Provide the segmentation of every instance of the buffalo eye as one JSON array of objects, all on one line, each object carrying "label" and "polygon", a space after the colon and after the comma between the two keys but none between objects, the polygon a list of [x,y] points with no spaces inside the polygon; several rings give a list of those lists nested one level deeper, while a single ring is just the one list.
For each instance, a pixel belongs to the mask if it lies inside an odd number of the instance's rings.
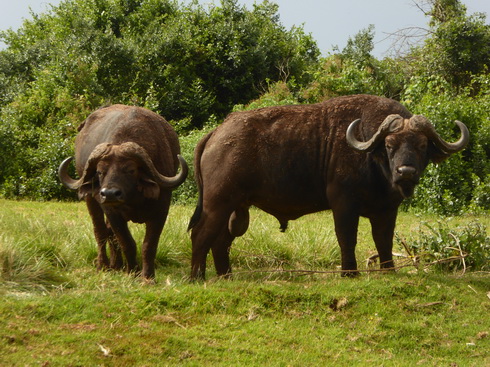
[{"label": "buffalo eye", "polygon": [[388,153],[390,157],[392,157],[394,153],[395,149],[395,147],[391,144],[390,143],[386,143],[385,146]]},{"label": "buffalo eye", "polygon": [[123,170],[126,175],[135,176],[138,174],[138,165],[134,162],[130,161],[122,167]]},{"label": "buffalo eye", "polygon": [[124,173],[131,176],[135,176],[137,173],[137,169],[133,167],[128,167],[124,169]]}]

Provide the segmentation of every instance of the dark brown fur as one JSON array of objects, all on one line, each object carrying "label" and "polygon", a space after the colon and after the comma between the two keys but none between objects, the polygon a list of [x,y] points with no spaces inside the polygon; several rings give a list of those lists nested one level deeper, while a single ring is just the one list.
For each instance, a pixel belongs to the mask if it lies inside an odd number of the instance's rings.
[{"label": "dark brown fur", "polygon": [[[336,232],[342,255],[342,270],[354,274],[357,269],[355,250],[359,216],[370,218],[373,236],[383,267],[393,267],[391,250],[397,210],[404,197],[410,195],[421,173],[431,159],[439,161],[449,156],[438,151],[422,134],[403,130],[385,138],[400,149],[395,157],[387,158],[390,154],[384,144],[371,153],[356,151],[346,143],[346,130],[350,123],[359,118],[362,122],[357,132],[358,140],[365,141],[369,139],[388,115],[397,114],[408,121],[413,115],[398,102],[385,98],[365,95],[336,98],[314,105],[280,106],[230,114],[223,124],[200,141],[195,152],[195,175],[200,195],[198,205],[189,225],[192,230],[192,278],[204,277],[207,253],[212,250],[217,273],[222,276],[231,273],[228,253],[233,239],[246,232],[248,225],[248,208],[253,205],[273,215],[279,220],[282,230],[286,230],[287,222],[307,214],[329,209],[333,211]],[[403,164],[410,164],[417,173],[395,186],[391,173]],[[396,162],[405,159],[410,162]]]},{"label": "dark brown fur", "polygon": [[[136,252],[136,244],[128,228],[127,221],[146,224],[146,233],[142,246],[142,273],[145,278],[154,278],[154,261],[160,235],[167,217],[171,198],[171,189],[159,186],[141,158],[134,153],[134,147],[145,150],[156,170],[162,175],[170,177],[176,174],[179,164],[177,157],[180,152],[180,148],[177,136],[171,126],[160,116],[144,108],[119,105],[114,105],[94,111],[81,125],[75,143],[75,153],[76,169],[83,182],[79,188],[79,196],[85,200],[93,222],[95,236],[98,246],[98,268],[111,268],[118,269],[123,266],[123,253],[128,273],[137,271]],[[87,162],[97,148],[100,154],[92,165]],[[108,241],[110,245],[110,261],[107,255],[105,246]]]}]

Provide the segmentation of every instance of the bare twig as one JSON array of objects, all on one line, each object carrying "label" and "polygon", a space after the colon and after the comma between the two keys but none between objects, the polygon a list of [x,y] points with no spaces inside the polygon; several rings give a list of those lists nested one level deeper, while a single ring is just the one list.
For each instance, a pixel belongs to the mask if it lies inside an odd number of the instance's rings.
[{"label": "bare twig", "polygon": [[[234,272],[233,275],[254,274],[262,273],[275,274],[295,274],[302,275],[325,274],[347,274],[351,271],[341,270],[318,270],[296,269],[286,269],[280,268],[278,269],[262,269],[238,271]],[[414,267],[418,270],[418,256],[408,258],[410,257],[398,254],[394,254],[403,257],[408,260],[400,264],[400,265],[388,268],[370,269],[360,269],[355,272],[359,273],[372,273],[392,271],[396,271],[408,267]],[[448,258],[433,261],[425,265],[425,268],[435,265],[455,261],[460,261],[468,255],[461,250],[460,256],[452,256]],[[227,278],[230,275],[226,275]]]},{"label": "bare twig", "polygon": [[444,302],[440,301],[435,301],[437,302],[433,302],[422,304],[417,305],[417,307],[430,307],[442,304],[444,304]]},{"label": "bare twig", "polygon": [[[464,275],[466,271],[466,269],[465,258],[467,254],[464,254],[462,250],[460,245],[460,241],[453,233],[449,233],[449,234],[456,242],[456,244],[458,247],[459,248],[455,250],[458,250],[460,254],[462,263],[463,265],[463,271],[461,275]],[[453,249],[452,247],[451,249]]]}]

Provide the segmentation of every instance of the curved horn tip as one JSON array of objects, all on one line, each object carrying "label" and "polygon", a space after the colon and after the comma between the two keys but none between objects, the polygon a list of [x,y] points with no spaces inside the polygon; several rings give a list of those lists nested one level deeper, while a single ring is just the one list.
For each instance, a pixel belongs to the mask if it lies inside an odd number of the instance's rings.
[{"label": "curved horn tip", "polygon": [[179,154],[177,154],[177,157],[180,163],[181,167],[187,169],[188,167],[187,163],[183,156]]},{"label": "curved horn tip", "polygon": [[461,129],[459,130],[464,130],[468,135],[469,137],[469,131],[466,125],[462,122],[458,120],[456,120],[454,121],[456,125]]},{"label": "curved horn tip", "polygon": [[429,137],[433,142],[436,147],[441,150],[444,154],[448,156],[463,150],[468,144],[470,139],[469,131],[465,124],[457,120],[456,119],[455,123],[460,130],[461,136],[458,141],[453,143],[447,142],[437,133],[433,127],[428,131]]},{"label": "curved horn tip", "polygon": [[371,146],[370,142],[362,142],[358,140],[355,136],[355,130],[361,121],[361,119],[357,119],[352,122],[349,125],[346,131],[346,139],[349,146],[354,149],[358,151],[370,151],[372,147]]},{"label": "curved horn tip", "polygon": [[79,188],[80,180],[75,180],[68,175],[68,167],[71,162],[73,159],[73,157],[68,157],[61,163],[58,169],[58,176],[61,182],[65,187],[70,189],[75,190]]},{"label": "curved horn tip", "polygon": [[186,162],[184,158],[179,154],[177,155],[181,168],[180,172],[173,177],[169,177],[159,174],[154,167],[150,169],[154,172],[155,176],[158,180],[158,182],[162,187],[167,188],[172,190],[177,188],[179,186],[186,180],[188,173],[188,167]]},{"label": "curved horn tip", "polygon": [[75,158],[71,157],[67,157],[69,158],[64,159],[60,165],[58,169],[58,172],[60,172],[63,167],[64,169],[64,167],[69,165],[69,163]]},{"label": "curved horn tip", "polygon": [[465,148],[468,144],[470,140],[470,135],[469,130],[466,125],[462,122],[458,120],[455,120],[455,123],[459,128],[461,132],[461,137],[458,142],[454,143],[455,146],[458,146],[457,149],[461,150]]}]

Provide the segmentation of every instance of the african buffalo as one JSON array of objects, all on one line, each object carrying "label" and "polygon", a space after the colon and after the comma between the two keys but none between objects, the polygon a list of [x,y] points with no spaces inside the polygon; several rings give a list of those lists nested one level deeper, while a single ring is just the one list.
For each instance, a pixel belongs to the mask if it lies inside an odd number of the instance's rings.
[{"label": "african buffalo", "polygon": [[463,123],[456,121],[462,136],[456,143],[446,143],[425,117],[411,114],[404,106],[394,100],[370,95],[355,95],[335,98],[319,104],[269,107],[251,111],[234,113],[228,116],[223,124],[203,138],[196,147],[194,160],[196,181],[199,189],[199,201],[190,222],[192,245],[191,278],[204,278],[207,254],[211,248],[218,276],[230,273],[229,251],[233,239],[246,233],[249,222],[249,208],[252,204],[279,219],[282,231],[286,229],[288,221],[310,213],[332,209],[336,234],[341,250],[343,275],[357,275],[355,251],[359,216],[370,218],[372,234],[383,268],[393,268],[392,251],[393,239],[397,210],[403,199],[412,195],[422,173],[430,161],[437,163],[460,151],[469,143],[469,132]]},{"label": "african buffalo", "polygon": [[[122,269],[123,261],[120,247],[126,261],[127,272],[137,271],[136,244],[128,228],[128,221],[146,224],[146,233],[142,247],[142,275],[146,278],[154,278],[154,264],[159,238],[168,214],[171,197],[171,191],[183,183],[187,176],[188,170],[185,160],[179,155],[180,149],[177,135],[172,128],[161,116],[144,108],[121,105],[112,105],[93,112],[80,126],[75,142],[75,154],[76,170],[80,178],[76,180],[68,176],[68,167],[72,158],[67,158],[59,167],[59,178],[68,189],[78,190],[79,199],[84,198],[93,223],[95,236],[98,246],[98,268]],[[110,263],[105,248],[106,242],[110,243]],[[176,174],[180,160],[181,172]]]}]

